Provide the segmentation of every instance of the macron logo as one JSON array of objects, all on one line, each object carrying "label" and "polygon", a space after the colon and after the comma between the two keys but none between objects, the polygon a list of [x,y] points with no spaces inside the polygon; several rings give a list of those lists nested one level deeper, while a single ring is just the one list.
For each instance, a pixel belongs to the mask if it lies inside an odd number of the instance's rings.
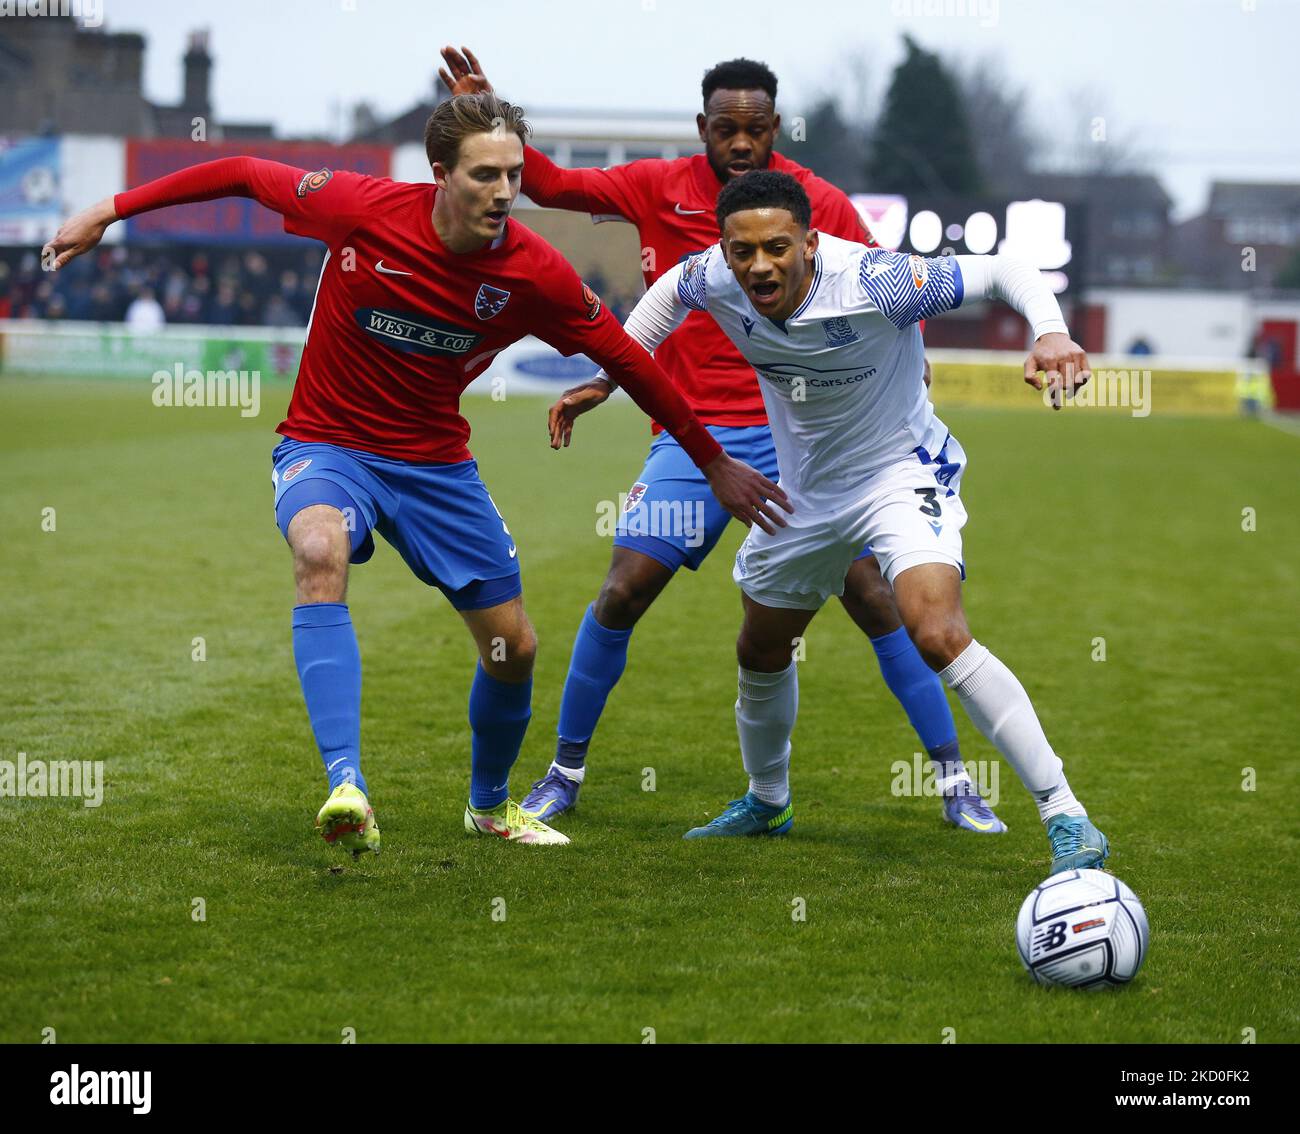
[{"label": "macron logo", "polygon": [[54,1105],[130,1105],[134,1114],[148,1114],[151,1110],[151,1071],[80,1071],[79,1065],[74,1063],[68,1071],[56,1071],[51,1076],[50,1102]]}]

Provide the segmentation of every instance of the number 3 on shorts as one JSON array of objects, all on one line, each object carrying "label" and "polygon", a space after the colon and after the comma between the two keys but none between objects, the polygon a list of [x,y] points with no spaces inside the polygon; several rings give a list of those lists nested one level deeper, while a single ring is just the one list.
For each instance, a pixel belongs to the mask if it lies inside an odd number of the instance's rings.
[{"label": "number 3 on shorts", "polygon": [[941,508],[937,500],[937,490],[929,488],[916,488],[915,492],[924,496],[924,503],[919,507],[922,513],[932,517],[939,517],[941,513]]}]

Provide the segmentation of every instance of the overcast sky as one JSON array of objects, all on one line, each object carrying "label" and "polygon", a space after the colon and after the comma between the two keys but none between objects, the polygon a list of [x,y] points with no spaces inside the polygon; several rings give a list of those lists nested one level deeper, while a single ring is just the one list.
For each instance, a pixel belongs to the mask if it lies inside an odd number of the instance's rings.
[{"label": "overcast sky", "polygon": [[343,110],[364,98],[385,115],[404,111],[427,91],[442,43],[470,44],[504,94],[532,109],[595,107],[696,112],[700,75],[713,62],[741,54],[767,61],[781,78],[780,104],[797,112],[825,90],[862,90],[874,111],[901,51],[904,31],[947,57],[998,59],[997,74],[1029,93],[1034,121],[1045,136],[1064,145],[1071,127],[1094,115],[1105,117],[1109,137],[1134,139],[1173,196],[1179,219],[1203,209],[1210,179],[1300,181],[1300,0],[797,0],[499,0],[450,3],[434,0],[103,0],[106,29],[147,34],[146,90],[153,101],[178,102],[185,34],[197,26],[211,29],[217,114],[228,120],[273,121],[281,135],[338,130]]}]

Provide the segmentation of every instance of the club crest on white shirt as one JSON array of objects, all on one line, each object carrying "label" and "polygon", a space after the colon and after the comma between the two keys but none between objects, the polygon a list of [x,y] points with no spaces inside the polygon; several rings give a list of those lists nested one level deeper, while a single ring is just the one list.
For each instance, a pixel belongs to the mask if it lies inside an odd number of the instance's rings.
[{"label": "club crest on white shirt", "polygon": [[836,347],[850,344],[860,341],[860,336],[853,328],[848,318],[844,316],[836,316],[821,320],[828,347]]}]

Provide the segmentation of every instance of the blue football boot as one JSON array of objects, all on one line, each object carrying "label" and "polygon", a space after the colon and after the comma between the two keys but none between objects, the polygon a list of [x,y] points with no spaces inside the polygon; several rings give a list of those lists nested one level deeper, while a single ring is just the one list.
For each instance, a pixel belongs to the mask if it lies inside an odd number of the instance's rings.
[{"label": "blue football boot", "polygon": [[548,822],[575,807],[581,785],[552,764],[543,778],[535,782],[527,795],[521,803],[521,810],[531,817]]},{"label": "blue football boot", "polygon": [[1108,839],[1092,823],[1087,816],[1075,816],[1059,814],[1048,820],[1047,831],[1053,854],[1051,875],[1073,869],[1101,869],[1109,853]]},{"label": "blue football boot", "polygon": [[769,836],[784,835],[791,829],[793,821],[793,808],[792,801],[781,807],[774,807],[759,800],[748,792],[742,799],[730,801],[724,812],[703,826],[691,829],[683,837],[687,839],[744,836]]},{"label": "blue football boot", "polygon": [[981,834],[999,834],[1008,831],[1007,826],[967,780],[955,785],[952,791],[943,797],[943,814],[945,821],[961,829]]}]

